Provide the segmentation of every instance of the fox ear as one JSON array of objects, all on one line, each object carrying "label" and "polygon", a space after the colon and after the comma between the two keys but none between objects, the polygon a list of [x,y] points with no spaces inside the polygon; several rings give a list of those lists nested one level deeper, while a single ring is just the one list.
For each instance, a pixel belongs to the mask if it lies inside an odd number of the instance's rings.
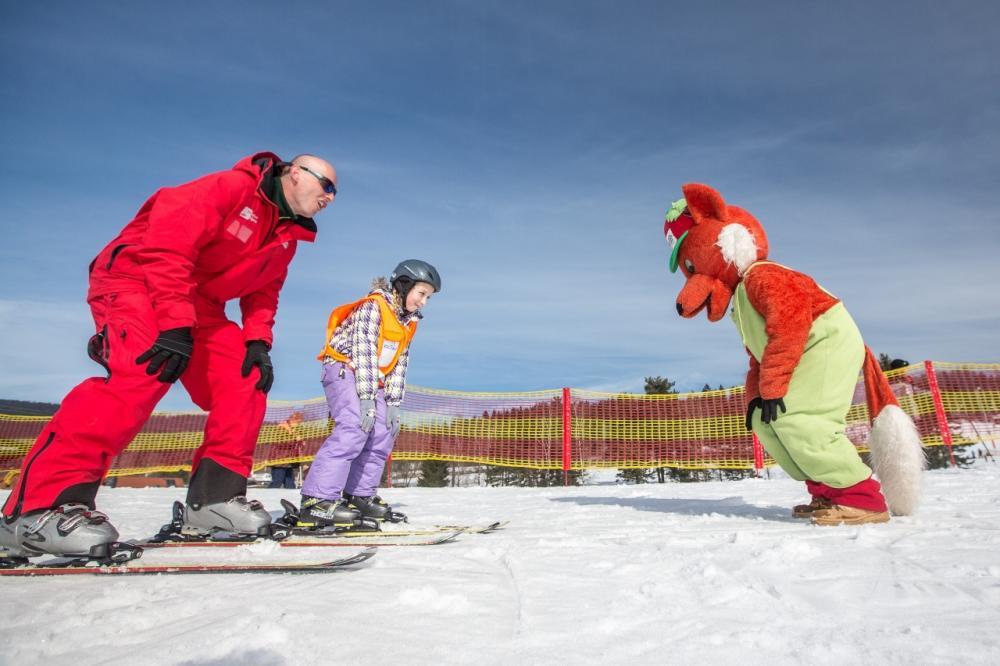
[{"label": "fox ear", "polygon": [[732,223],[724,226],[719,233],[716,244],[721,250],[721,254],[726,262],[736,266],[739,275],[743,274],[749,266],[757,260],[758,247],[752,231],[742,224]]},{"label": "fox ear", "polygon": [[685,184],[682,188],[688,207],[697,223],[701,223],[707,219],[713,219],[725,223],[727,219],[727,206],[721,194],[710,186],[698,183]]}]

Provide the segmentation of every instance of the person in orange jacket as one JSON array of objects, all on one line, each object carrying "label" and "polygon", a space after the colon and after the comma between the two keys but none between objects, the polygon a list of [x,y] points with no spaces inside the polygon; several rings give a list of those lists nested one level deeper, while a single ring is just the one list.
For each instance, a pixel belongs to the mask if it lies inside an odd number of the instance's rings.
[{"label": "person in orange jacket", "polygon": [[[107,376],[89,378],[70,391],[25,458],[18,482],[5,503],[0,524],[0,546],[10,557],[23,558],[41,554],[106,558],[118,534],[105,515],[95,510],[96,493],[115,456],[133,439],[170,386],[179,379],[195,403],[208,412],[203,442],[194,455],[184,515],[185,530],[205,534],[218,530],[249,534],[269,534],[270,516],[258,502],[246,500],[246,482],[273,378],[270,350],[278,296],[299,241],[313,242],[318,228],[312,218],[333,202],[337,192],[337,173],[329,162],[305,153],[285,163],[275,153],[261,152],[244,158],[232,168],[154,193],[120,234],[91,261],[88,300],[97,329],[88,346],[89,356],[107,370]],[[226,318],[225,302],[239,298],[242,326]]]},{"label": "person in orange jacket", "polygon": [[317,359],[323,362],[322,384],[335,425],[333,431],[318,451],[302,487],[302,500],[296,525],[301,529],[355,527],[361,519],[398,522],[406,517],[394,511],[376,493],[384,467],[400,430],[402,402],[411,341],[416,332],[422,309],[432,295],[441,290],[441,278],[434,266],[422,260],[410,259],[399,263],[388,279],[378,278],[367,297],[334,309],[329,318],[324,347]]}]

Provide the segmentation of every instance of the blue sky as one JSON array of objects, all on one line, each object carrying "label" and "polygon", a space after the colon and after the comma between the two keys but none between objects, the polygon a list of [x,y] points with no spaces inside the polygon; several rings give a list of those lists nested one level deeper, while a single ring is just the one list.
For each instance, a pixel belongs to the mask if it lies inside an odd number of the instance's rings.
[{"label": "blue sky", "polygon": [[[3,239],[0,251],[0,398],[58,401],[75,383],[99,370],[84,354],[92,326],[85,302],[87,265],[155,189],[226,168],[251,151],[316,152],[338,166],[342,194],[318,219],[318,243],[301,246],[282,294],[273,355],[277,376],[272,399],[299,400],[320,395],[316,355],[329,308],[356,297],[403,258],[423,257],[439,267],[445,286],[427,308],[410,365],[410,383],[453,390],[512,391],[562,387],[640,391],[645,375],[668,375],[683,390],[741,382],[747,361],[731,323],[679,319],[673,306],[682,278],[667,271],[661,218],[684,182],[706,182],[759,217],[768,232],[774,259],[810,274],[845,302],[873,350],[908,360],[1000,361],[1000,240],[997,185],[1000,180],[1000,4],[981,2],[709,2],[344,2],[6,3],[0,13],[0,132],[6,158],[0,163]],[[191,408],[178,387],[161,404],[162,410]]]}]

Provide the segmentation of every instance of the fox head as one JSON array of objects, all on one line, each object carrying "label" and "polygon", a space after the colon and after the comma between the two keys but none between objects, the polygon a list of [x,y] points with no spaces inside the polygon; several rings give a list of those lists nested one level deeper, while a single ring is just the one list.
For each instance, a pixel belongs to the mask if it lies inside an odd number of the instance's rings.
[{"label": "fox head", "polygon": [[762,226],[750,213],[739,207],[727,205],[719,193],[708,185],[693,183],[683,186],[684,199],[676,202],[667,216],[664,232],[671,247],[670,270],[675,273],[678,265],[687,280],[677,296],[676,308],[681,317],[692,318],[705,308],[710,321],[718,321],[724,316],[735,289],[748,267],[756,261],[766,259],[768,252],[768,242]]}]

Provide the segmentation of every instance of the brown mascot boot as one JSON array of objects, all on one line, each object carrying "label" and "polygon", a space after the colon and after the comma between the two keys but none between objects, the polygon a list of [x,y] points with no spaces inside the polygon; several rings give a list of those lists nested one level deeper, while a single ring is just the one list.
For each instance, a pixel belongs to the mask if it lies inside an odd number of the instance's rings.
[{"label": "brown mascot boot", "polygon": [[816,511],[833,508],[833,503],[829,500],[822,497],[814,496],[809,504],[802,504],[794,506],[792,512],[794,518],[811,518]]},{"label": "brown mascot boot", "polygon": [[815,511],[812,515],[812,524],[821,526],[854,525],[873,523],[884,523],[890,520],[888,511],[880,512],[833,504],[830,508]]}]

